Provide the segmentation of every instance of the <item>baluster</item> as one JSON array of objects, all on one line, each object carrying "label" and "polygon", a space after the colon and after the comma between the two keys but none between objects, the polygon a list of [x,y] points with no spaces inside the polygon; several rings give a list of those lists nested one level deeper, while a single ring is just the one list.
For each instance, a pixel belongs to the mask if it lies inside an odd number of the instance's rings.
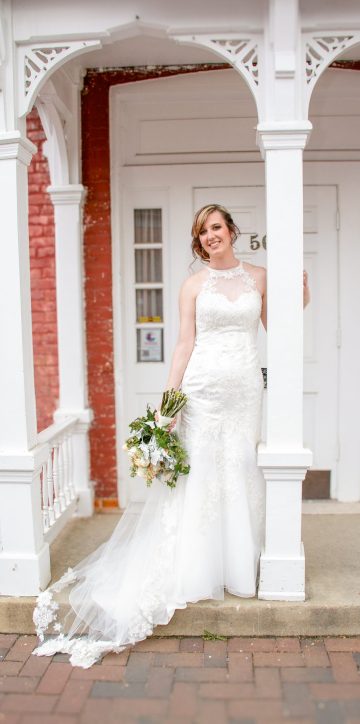
[{"label": "baluster", "polygon": [[69,480],[69,484],[70,494],[71,500],[75,499],[76,495],[74,484],[73,463],[73,430],[69,435],[67,440],[68,450],[68,462]]},{"label": "baluster", "polygon": [[47,483],[47,467],[45,462],[42,466],[41,477],[41,485],[42,503],[42,507],[43,529],[45,533],[48,530],[49,526],[49,508],[48,504]]},{"label": "baluster", "polygon": [[58,489],[59,493],[60,509],[62,513],[66,508],[66,504],[64,492],[64,467],[63,452],[62,437],[60,437],[58,444]]},{"label": "baluster", "polygon": [[63,489],[66,507],[69,505],[71,499],[70,495],[69,484],[69,471],[68,464],[67,445],[68,433],[65,433],[62,440],[61,447],[62,451],[63,467]]},{"label": "baluster", "polygon": [[48,506],[49,528],[53,524],[55,520],[54,499],[54,486],[53,469],[52,448],[50,447],[47,463],[47,490]]},{"label": "baluster", "polygon": [[61,508],[59,492],[59,481],[60,477],[59,464],[59,444],[57,441],[54,445],[53,473],[54,491],[54,508],[55,518],[59,517],[61,513]]}]

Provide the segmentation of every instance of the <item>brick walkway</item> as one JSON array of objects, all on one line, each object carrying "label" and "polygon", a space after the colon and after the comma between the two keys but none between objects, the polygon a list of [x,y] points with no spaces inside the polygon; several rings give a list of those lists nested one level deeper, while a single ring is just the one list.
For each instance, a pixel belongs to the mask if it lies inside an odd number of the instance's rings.
[{"label": "brick walkway", "polygon": [[36,642],[36,637],[0,634],[0,724],[131,724],[172,723],[257,724],[286,721],[290,724],[360,724],[360,637],[319,639],[279,638],[230,638],[226,641],[204,641],[201,637],[187,638],[155,638],[147,640],[120,654],[109,654],[98,664],[87,670],[71,667],[67,656],[58,654],[52,658],[30,656]]}]

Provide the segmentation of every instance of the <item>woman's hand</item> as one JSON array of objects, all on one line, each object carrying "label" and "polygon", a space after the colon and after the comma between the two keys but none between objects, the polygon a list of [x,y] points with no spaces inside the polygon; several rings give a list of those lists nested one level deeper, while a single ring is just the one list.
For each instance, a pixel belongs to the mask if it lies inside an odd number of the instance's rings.
[{"label": "woman's hand", "polygon": [[[166,429],[170,432],[172,431],[175,426],[177,421],[177,417],[175,416],[171,422],[167,427]],[[158,408],[155,412],[155,421],[158,422],[159,418],[160,413],[161,414],[159,409]]]},{"label": "woman's hand", "polygon": [[308,274],[306,270],[304,270],[303,273],[303,307],[305,308],[310,301],[310,291],[308,283]]}]

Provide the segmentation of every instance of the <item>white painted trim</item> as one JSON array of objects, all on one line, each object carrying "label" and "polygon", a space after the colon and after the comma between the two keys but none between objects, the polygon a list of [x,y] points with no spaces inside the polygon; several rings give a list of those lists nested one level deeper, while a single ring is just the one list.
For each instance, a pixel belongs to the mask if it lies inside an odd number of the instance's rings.
[{"label": "white painted trim", "polygon": [[[330,64],[341,54],[352,47],[360,44],[360,30],[354,26],[352,29],[320,29],[316,31],[302,33],[302,55],[301,53],[302,65],[301,69],[302,75],[303,103],[303,115],[307,118],[312,93],[320,77]],[[308,49],[312,50],[311,55],[315,58],[314,51],[318,59],[318,65],[313,75],[308,79],[306,72],[308,67],[306,59]],[[331,40],[340,41],[336,46],[336,42],[331,43]],[[330,49],[326,50],[326,45],[330,45]]]},{"label": "white painted trim", "polygon": [[44,539],[48,544],[52,543],[63,529],[72,516],[76,513],[77,501],[75,498],[68,506],[62,514],[44,534]]},{"label": "white painted trim", "polygon": [[[298,474],[303,471],[305,478],[306,470],[312,463],[312,451],[306,448],[279,450],[273,447],[265,445],[267,444],[262,442],[258,445],[257,454],[258,464],[262,467],[267,469],[267,474],[272,478],[272,468],[276,471],[275,477],[277,480],[279,474],[283,477],[288,478],[288,476],[295,479],[299,479]],[[284,472],[280,473],[280,468]]]},{"label": "white painted trim", "polygon": [[[48,38],[44,38],[41,40],[16,45],[17,56],[18,80],[17,87],[19,115],[20,118],[29,113],[40,90],[56,69],[57,69],[72,59],[97,48],[103,47],[100,39],[92,40],[61,40],[53,41]],[[46,59],[46,61],[41,61],[42,51],[48,51],[49,49],[55,51],[55,56]],[[26,66],[29,66],[29,59],[31,62],[31,70],[33,76],[29,82],[26,72]]]},{"label": "white painted trim", "polygon": [[121,167],[118,161],[121,157],[119,145],[119,135],[116,131],[116,125],[118,96],[116,92],[117,86],[112,86],[109,93],[109,131],[110,175],[111,237],[112,261],[112,292],[113,314],[113,342],[115,413],[115,435],[117,482],[117,495],[120,508],[125,508],[127,503],[127,492],[122,484],[123,459],[124,453],[122,445],[127,435],[124,418],[125,401],[124,356],[126,352],[122,347],[122,341],[124,337],[124,328],[123,324],[124,312],[122,304],[122,276],[123,272],[121,258],[121,226],[122,210],[123,206],[122,197],[119,191],[121,187]]},{"label": "white painted trim", "polygon": [[94,418],[94,414],[92,408],[65,408],[61,407],[54,411],[53,417],[55,422],[60,422],[69,417],[70,416],[77,418],[77,428],[80,429],[81,425],[89,427]]},{"label": "white painted trim", "polygon": [[18,131],[13,131],[9,132],[4,132],[0,133],[0,160],[5,160],[18,159],[27,166],[29,166],[33,156],[37,151],[37,147],[30,140],[25,137]]},{"label": "white painted trim", "polygon": [[[241,76],[250,90],[257,106],[259,116],[261,116],[260,109],[261,93],[259,93],[259,86],[263,83],[264,79],[262,72],[262,57],[263,33],[247,33],[243,31],[236,32],[232,31],[228,32],[215,32],[211,33],[188,33],[172,32],[168,34],[180,44],[193,45],[202,48],[206,48],[218,56],[225,62],[231,64],[234,68]],[[252,52],[256,61],[256,74],[252,71],[249,57]],[[238,45],[243,46],[239,52]]]},{"label": "white painted trim", "polygon": [[50,196],[54,204],[56,251],[56,276],[57,322],[58,328],[60,401],[58,407],[68,409],[78,408],[82,410],[87,407],[86,372],[86,355],[84,325],[83,274],[82,206],[84,198],[84,187],[80,185],[70,185],[66,186],[49,186]]},{"label": "white painted trim", "polygon": [[293,121],[283,121],[275,123],[259,123],[257,127],[257,134],[256,138],[257,144],[260,148],[263,159],[265,151],[274,150],[294,150],[298,149],[303,150],[305,147],[312,129],[312,124],[308,121],[301,122]]},{"label": "white painted trim", "polygon": [[57,109],[52,101],[46,101],[39,96],[36,105],[47,140],[43,147],[43,153],[47,157],[49,165],[50,177],[53,184],[61,183],[66,185],[69,181],[69,167],[67,146],[65,136],[62,120]]},{"label": "white painted trim", "polygon": [[87,190],[82,184],[69,184],[65,185],[51,185],[46,188],[51,198],[53,205],[72,205],[76,204],[82,206],[84,202]]},{"label": "white painted trim", "polygon": [[262,600],[305,601],[305,558],[303,545],[301,543],[301,552],[299,556],[286,556],[282,557],[268,556],[263,553],[261,559],[258,598]]},{"label": "white painted trim", "polygon": [[78,497],[77,515],[89,516],[93,513],[94,486],[90,478],[90,466],[88,433],[93,417],[93,411],[88,407],[86,350],[83,287],[83,256],[82,211],[86,190],[81,184],[48,186],[48,191],[54,207],[56,246],[56,279],[59,364],[59,407],[54,414],[54,420],[58,422],[66,421],[69,416],[76,416],[77,421],[73,437],[74,486]]}]

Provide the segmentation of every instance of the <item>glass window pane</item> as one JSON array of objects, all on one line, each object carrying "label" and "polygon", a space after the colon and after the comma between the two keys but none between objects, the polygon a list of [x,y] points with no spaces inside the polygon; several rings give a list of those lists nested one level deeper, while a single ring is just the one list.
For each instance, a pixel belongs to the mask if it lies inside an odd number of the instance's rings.
[{"label": "glass window pane", "polygon": [[162,243],[162,209],[134,209],[134,236],[135,244],[154,243]]},{"label": "glass window pane", "polygon": [[162,251],[159,249],[135,249],[135,278],[136,282],[144,283],[147,282],[162,282]]},{"label": "glass window pane", "polygon": [[136,309],[137,321],[141,323],[152,322],[158,323],[163,321],[163,294],[162,289],[136,289]]},{"label": "glass window pane", "polygon": [[142,328],[137,330],[137,362],[163,362],[164,358],[163,353],[163,328],[154,328],[150,329]]}]

